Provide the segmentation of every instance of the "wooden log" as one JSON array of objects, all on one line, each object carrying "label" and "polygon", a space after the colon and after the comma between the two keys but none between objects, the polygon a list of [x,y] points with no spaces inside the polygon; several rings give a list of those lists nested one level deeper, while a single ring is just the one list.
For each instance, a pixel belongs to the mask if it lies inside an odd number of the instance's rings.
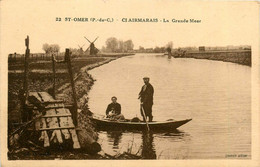
[{"label": "wooden log", "polygon": [[100,144],[95,141],[89,134],[89,131],[88,133],[85,129],[81,129],[83,130],[77,131],[78,137],[79,142],[82,149],[84,149],[87,153],[91,154],[95,154],[99,152],[100,150],[101,152],[101,148]]},{"label": "wooden log", "polygon": [[29,58],[30,54],[29,43],[29,36],[27,36],[27,38],[25,40],[25,44],[26,48],[24,62],[24,78],[22,94],[21,99],[22,108],[21,113],[22,122],[26,122],[28,118],[27,110],[26,106],[28,97],[28,83],[29,77],[28,79],[29,73]]},{"label": "wooden log", "polygon": [[72,69],[70,55],[70,50],[68,49],[66,49],[65,54],[65,59],[67,63],[68,70],[71,83],[72,91],[72,95],[74,104],[73,113],[73,121],[75,126],[79,125],[78,124],[77,117],[77,108],[78,110],[77,102],[77,98],[74,82]]},{"label": "wooden log", "polygon": [[55,60],[54,54],[52,54],[52,61],[53,75],[53,97],[55,100],[55,94],[56,96],[55,89],[56,89],[55,86],[56,82],[55,84],[56,80],[56,69],[55,65],[56,67],[55,63],[56,65]]},{"label": "wooden log", "polygon": [[25,53],[24,68],[24,79],[23,88],[25,99],[26,100],[28,96],[28,83],[29,67],[29,58],[30,54],[29,43],[29,36],[27,36],[27,38],[25,40],[26,51]]}]

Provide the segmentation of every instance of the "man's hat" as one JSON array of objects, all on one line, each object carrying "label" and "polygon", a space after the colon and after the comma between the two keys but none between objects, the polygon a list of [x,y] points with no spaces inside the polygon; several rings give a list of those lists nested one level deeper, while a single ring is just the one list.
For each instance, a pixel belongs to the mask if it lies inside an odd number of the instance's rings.
[{"label": "man's hat", "polygon": [[112,96],[114,97],[111,97],[111,99],[115,98],[117,101],[117,97],[116,96]]},{"label": "man's hat", "polygon": [[148,77],[143,77],[143,79],[151,79]]}]

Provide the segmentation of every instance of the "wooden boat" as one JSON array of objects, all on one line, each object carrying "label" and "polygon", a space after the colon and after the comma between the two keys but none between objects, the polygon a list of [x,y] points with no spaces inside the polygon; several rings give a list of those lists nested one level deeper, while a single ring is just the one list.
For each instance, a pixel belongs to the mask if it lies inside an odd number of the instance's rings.
[{"label": "wooden boat", "polygon": [[[147,126],[145,122],[131,122],[131,120],[127,119],[126,119],[123,121],[114,121],[107,118],[104,117],[106,116],[101,116],[93,114],[90,118],[95,125],[96,125],[97,129],[102,130],[146,130]],[[148,122],[150,130],[151,130],[158,131],[156,130],[162,131],[167,130],[165,131],[175,130],[179,127],[187,123],[193,119],[185,119],[187,120],[183,120],[175,121],[177,120],[158,121]]]}]

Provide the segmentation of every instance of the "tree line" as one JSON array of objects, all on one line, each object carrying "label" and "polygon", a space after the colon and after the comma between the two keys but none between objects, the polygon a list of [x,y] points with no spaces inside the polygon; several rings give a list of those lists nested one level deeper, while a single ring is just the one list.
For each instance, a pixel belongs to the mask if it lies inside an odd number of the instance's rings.
[{"label": "tree line", "polygon": [[171,52],[171,51],[173,48],[173,42],[172,41],[168,42],[165,46],[160,46],[162,47],[157,46],[153,48],[145,48],[141,46],[139,46],[138,52],[147,53],[158,53]]},{"label": "tree line", "polygon": [[119,53],[128,52],[132,51],[134,47],[133,41],[130,39],[125,41],[121,40],[118,40],[118,39],[114,37],[111,37],[107,39],[105,43],[106,46],[103,46],[101,50],[104,52],[115,52]]}]

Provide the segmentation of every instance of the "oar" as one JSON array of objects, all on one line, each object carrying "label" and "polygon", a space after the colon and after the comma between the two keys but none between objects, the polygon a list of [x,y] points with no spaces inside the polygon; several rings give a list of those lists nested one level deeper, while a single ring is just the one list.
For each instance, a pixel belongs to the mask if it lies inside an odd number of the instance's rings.
[{"label": "oar", "polygon": [[148,123],[146,119],[146,116],[143,108],[143,104],[141,104],[141,110],[144,117],[145,123],[146,121],[147,130],[150,131],[150,129]]}]

